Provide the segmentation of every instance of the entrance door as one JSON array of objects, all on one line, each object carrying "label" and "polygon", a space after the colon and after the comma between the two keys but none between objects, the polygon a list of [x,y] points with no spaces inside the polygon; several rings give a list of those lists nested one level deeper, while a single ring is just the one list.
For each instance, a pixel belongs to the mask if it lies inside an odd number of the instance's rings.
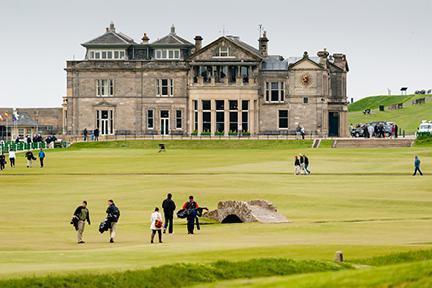
[{"label": "entrance door", "polygon": [[337,112],[329,112],[328,119],[329,123],[328,128],[329,126],[328,135],[328,136],[333,137],[339,137],[339,113]]},{"label": "entrance door", "polygon": [[169,111],[167,110],[161,110],[160,113],[160,122],[161,120],[160,127],[161,135],[169,135]]},{"label": "entrance door", "polygon": [[97,126],[100,132],[100,135],[108,135],[113,134],[113,111],[111,110],[98,110],[97,113]]}]

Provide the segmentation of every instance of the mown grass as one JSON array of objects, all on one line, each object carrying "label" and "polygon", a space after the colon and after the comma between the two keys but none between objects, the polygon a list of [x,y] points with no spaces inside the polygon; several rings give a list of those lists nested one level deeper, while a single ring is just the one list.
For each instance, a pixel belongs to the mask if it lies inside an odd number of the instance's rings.
[{"label": "mown grass", "polygon": [[133,141],[85,142],[87,143],[82,142],[73,144],[69,149],[70,150],[102,148],[109,148],[113,149],[117,148],[128,149],[159,149],[159,144],[164,142],[167,150],[174,149],[195,149],[193,150],[201,149],[221,149],[225,150],[238,149],[305,149],[312,147],[312,140],[251,140],[246,139],[242,140],[163,140],[139,140]]},{"label": "mown grass", "polygon": [[329,271],[337,271],[352,268],[348,265],[336,264],[331,262],[313,261],[297,261],[286,259],[251,259],[253,260],[236,262],[220,261],[204,265],[196,264],[185,264],[165,265],[145,270],[130,271],[119,273],[111,273],[71,275],[44,277],[38,277],[17,279],[0,281],[0,286],[4,288],[25,288],[29,287],[50,288],[59,288],[57,287],[70,288],[95,287],[100,288],[123,287],[145,287],[149,288],[164,287],[184,287],[199,283],[206,283],[234,279],[276,276]]}]

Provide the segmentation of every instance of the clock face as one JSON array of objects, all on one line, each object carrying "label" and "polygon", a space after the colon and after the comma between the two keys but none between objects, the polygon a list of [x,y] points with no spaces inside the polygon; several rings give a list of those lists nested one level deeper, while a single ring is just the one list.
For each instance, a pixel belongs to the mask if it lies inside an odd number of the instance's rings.
[{"label": "clock face", "polygon": [[302,85],[306,87],[310,85],[311,81],[311,77],[310,74],[306,73],[301,76],[301,81]]}]

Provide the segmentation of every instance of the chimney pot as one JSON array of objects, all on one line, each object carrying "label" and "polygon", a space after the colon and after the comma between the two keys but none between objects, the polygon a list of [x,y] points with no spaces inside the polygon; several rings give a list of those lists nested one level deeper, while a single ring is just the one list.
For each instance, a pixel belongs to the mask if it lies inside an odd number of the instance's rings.
[{"label": "chimney pot", "polygon": [[198,35],[194,37],[195,43],[195,51],[197,51],[201,49],[202,47],[202,42],[203,38],[200,36]]}]

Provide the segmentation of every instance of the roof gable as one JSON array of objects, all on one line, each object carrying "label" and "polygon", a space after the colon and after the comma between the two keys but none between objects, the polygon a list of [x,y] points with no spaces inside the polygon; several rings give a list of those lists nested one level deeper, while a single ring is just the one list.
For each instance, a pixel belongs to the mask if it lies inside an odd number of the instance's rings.
[{"label": "roof gable", "polygon": [[305,52],[302,58],[297,61],[292,63],[289,65],[289,69],[323,69],[323,67],[318,63],[309,58],[308,54],[309,53]]},{"label": "roof gable", "polygon": [[81,45],[85,47],[92,46],[128,46],[132,44],[135,44],[134,40],[130,37],[120,32],[115,32],[115,28],[113,23],[111,23],[109,28],[106,28],[106,32],[102,35],[94,39],[84,43],[84,44]]},{"label": "roof gable", "polygon": [[[240,60],[255,61],[261,61],[262,57],[256,49],[246,43],[239,40],[238,38],[230,36],[222,36],[217,39],[191,55],[188,60],[197,61],[206,60],[215,61],[213,60],[224,61]],[[228,57],[217,57],[218,53],[220,47],[228,47],[230,56]]]},{"label": "roof gable", "polygon": [[182,46],[194,46],[193,44],[181,37],[176,34],[174,25],[173,27],[172,25],[170,33],[162,38],[157,40],[150,44],[157,46],[165,46],[165,45],[169,46],[173,46],[177,45]]}]

